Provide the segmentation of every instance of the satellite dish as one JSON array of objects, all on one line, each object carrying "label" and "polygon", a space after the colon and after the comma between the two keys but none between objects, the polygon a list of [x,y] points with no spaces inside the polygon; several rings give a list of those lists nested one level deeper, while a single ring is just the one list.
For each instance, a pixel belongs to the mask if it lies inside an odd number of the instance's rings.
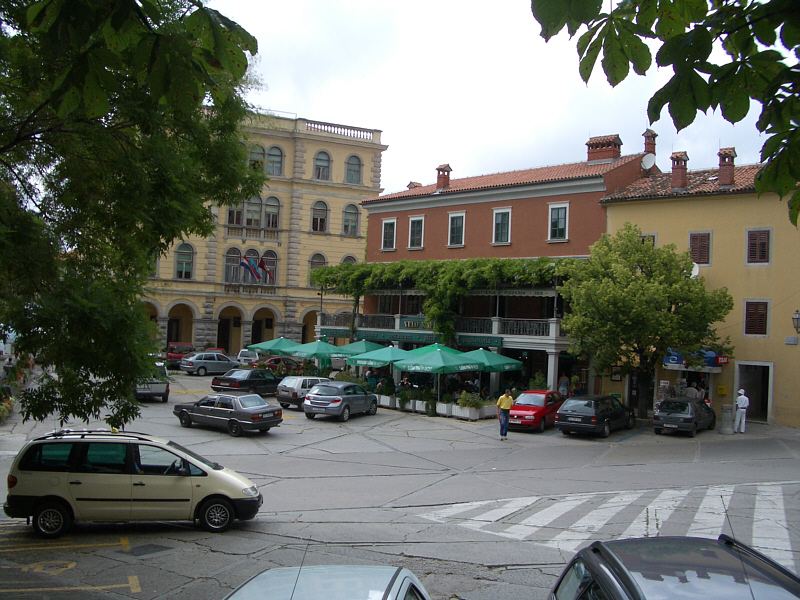
[{"label": "satellite dish", "polygon": [[693,263],[692,271],[691,274],[691,278],[694,279],[698,277],[699,273],[699,266],[697,263]]},{"label": "satellite dish", "polygon": [[644,155],[642,159],[641,164],[642,169],[647,170],[651,169],[655,165],[656,161],[656,157],[653,153],[649,153]]}]

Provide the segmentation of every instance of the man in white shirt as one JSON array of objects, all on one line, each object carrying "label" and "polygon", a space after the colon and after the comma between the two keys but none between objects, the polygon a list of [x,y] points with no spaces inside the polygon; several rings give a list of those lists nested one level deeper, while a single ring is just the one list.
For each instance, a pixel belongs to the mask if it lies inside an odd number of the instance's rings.
[{"label": "man in white shirt", "polygon": [[733,429],[735,433],[745,433],[746,412],[749,405],[749,399],[745,394],[745,390],[741,388],[738,392],[738,396],[736,400],[736,412],[734,425]]},{"label": "man in white shirt", "polygon": [[697,390],[697,386],[696,382],[692,382],[690,386],[684,392],[684,396],[692,399],[696,399],[700,397],[699,391]]}]

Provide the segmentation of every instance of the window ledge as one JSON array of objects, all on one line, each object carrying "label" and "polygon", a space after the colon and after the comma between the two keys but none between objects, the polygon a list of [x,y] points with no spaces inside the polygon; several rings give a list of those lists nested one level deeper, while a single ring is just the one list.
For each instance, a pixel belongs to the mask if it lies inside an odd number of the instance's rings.
[{"label": "window ledge", "polygon": [[569,242],[569,238],[565,238],[561,239],[548,239],[547,242],[548,244],[553,243],[567,243]]},{"label": "window ledge", "polygon": [[424,250],[424,246],[419,246],[421,247],[407,247],[407,250],[410,251],[415,251]]},{"label": "window ledge", "polygon": [[320,235],[329,236],[331,235],[329,231],[317,231],[309,230],[308,233],[312,235]]},{"label": "window ledge", "polygon": [[770,338],[769,334],[753,334],[745,333],[744,332],[743,337],[752,338]]},{"label": "window ledge", "polygon": [[452,245],[447,245],[446,248],[451,249],[463,248],[466,246],[463,244],[454,244]]},{"label": "window ledge", "polygon": [[764,261],[766,262],[747,262],[744,264],[748,267],[760,267],[771,266],[772,263],[768,261]]},{"label": "window ledge", "polygon": [[394,248],[381,248],[380,252],[394,252],[397,250]]},{"label": "window ledge", "polygon": [[510,246],[511,244],[510,240],[509,242],[493,242],[492,241],[491,246]]}]

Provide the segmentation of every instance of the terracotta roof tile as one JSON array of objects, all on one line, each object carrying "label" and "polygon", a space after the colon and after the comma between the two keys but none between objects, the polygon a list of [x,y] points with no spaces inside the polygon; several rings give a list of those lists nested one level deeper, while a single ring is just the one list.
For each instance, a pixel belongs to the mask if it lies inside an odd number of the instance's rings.
[{"label": "terracotta roof tile", "polygon": [[[640,153],[627,156],[623,156],[613,161],[596,164],[589,164],[582,162],[550,166],[457,179],[451,179],[449,187],[443,190],[439,190],[437,195],[449,194],[484,189],[505,187],[603,176],[604,174],[632,161],[641,161],[644,154]],[[379,201],[387,201],[432,195],[437,192],[436,183],[363,200],[362,204]]]},{"label": "terracotta roof tile", "polygon": [[705,195],[754,191],[754,180],[756,175],[764,165],[760,164],[739,166],[734,168],[734,186],[719,186],[719,168],[691,171],[687,172],[687,184],[686,188],[672,189],[672,173],[651,173],[649,177],[644,177],[613,193],[606,196],[601,200],[601,204],[605,204],[648,199]]}]

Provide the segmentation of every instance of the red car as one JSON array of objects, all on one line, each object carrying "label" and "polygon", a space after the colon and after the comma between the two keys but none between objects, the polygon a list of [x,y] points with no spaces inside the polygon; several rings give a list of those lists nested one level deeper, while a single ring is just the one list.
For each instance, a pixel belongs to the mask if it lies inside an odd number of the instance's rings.
[{"label": "red car", "polygon": [[278,370],[279,365],[283,364],[287,373],[294,371],[299,371],[302,363],[296,359],[289,357],[277,356],[273,356],[257,361],[251,361],[247,364],[251,366],[257,366],[263,363],[266,364],[266,368],[267,368],[274,372]]},{"label": "red car", "polygon": [[548,425],[555,423],[557,411],[561,406],[565,399],[558,391],[533,390],[524,392],[518,396],[510,411],[509,428],[533,430],[543,432]]}]

